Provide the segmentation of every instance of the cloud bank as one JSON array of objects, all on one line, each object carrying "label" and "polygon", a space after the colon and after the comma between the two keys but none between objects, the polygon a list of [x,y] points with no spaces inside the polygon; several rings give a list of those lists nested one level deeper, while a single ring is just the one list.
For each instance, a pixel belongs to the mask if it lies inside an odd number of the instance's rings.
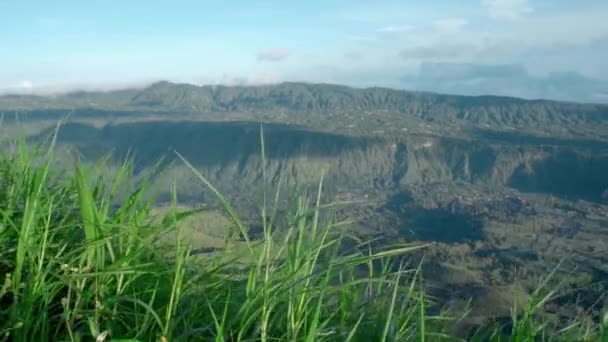
[{"label": "cloud bank", "polygon": [[417,74],[402,77],[403,85],[409,89],[463,95],[493,95],[518,97],[532,99],[550,99],[566,101],[606,103],[608,99],[608,81],[597,80],[587,77],[575,72],[555,72],[542,77],[531,75],[522,64],[515,64],[494,65],[488,64],[453,63],[423,63]]}]

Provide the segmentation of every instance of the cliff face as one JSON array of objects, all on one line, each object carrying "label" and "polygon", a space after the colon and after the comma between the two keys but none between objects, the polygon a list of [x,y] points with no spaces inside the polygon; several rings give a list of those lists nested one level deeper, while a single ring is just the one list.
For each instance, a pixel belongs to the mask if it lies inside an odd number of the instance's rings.
[{"label": "cliff face", "polygon": [[[267,159],[265,167],[270,184],[297,185],[314,185],[324,173],[329,190],[344,191],[356,189],[393,192],[408,187],[439,183],[461,182],[511,187],[526,192],[540,192],[601,202],[603,193],[608,187],[608,148],[572,144],[565,146],[499,142],[488,140],[455,139],[421,135],[412,135],[395,138],[352,137],[335,134],[315,132],[286,125],[264,125],[264,139]],[[135,159],[137,168],[141,170],[152,166],[164,157],[167,168],[164,177],[177,179],[179,187],[194,197],[203,190],[180,162],[174,162],[176,151],[183,155],[215,184],[228,193],[243,193],[259,186],[262,180],[259,125],[248,123],[143,122],[105,126],[101,128],[80,124],[68,124],[62,128],[59,139],[62,144],[76,147],[86,159],[93,160],[111,152],[117,162],[129,155]]]}]

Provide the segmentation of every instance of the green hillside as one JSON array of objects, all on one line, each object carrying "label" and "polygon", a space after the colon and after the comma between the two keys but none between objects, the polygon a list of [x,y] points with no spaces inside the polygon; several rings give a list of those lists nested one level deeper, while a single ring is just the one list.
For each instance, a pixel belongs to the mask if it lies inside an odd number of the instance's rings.
[{"label": "green hillside", "polygon": [[[15,146],[48,146],[53,139],[57,122],[63,121],[58,132],[50,168],[66,187],[66,204],[78,197],[72,177],[74,164],[91,169],[89,183],[104,187],[128,160],[133,181],[117,188],[128,192],[139,181],[145,182],[147,191],[141,200],[152,208],[145,218],[156,224],[174,205],[188,213],[182,226],[195,254],[249,262],[247,242],[234,231],[240,227],[219,215],[225,204],[199,177],[208,180],[239,213],[248,234],[272,255],[284,243],[297,215],[312,219],[296,209],[307,201],[316,201],[316,192],[323,174],[322,203],[339,203],[318,215],[321,220],[341,223],[329,230],[342,239],[337,253],[380,251],[398,245],[426,245],[391,263],[407,260],[410,270],[421,264],[419,288],[428,296],[428,315],[447,310],[452,313],[469,312],[466,319],[450,325],[450,334],[462,336],[503,321],[507,331],[515,302],[534,298],[540,282],[552,273],[547,287],[556,291],[534,310],[537,318],[551,324],[546,333],[553,334],[572,323],[592,325],[596,337],[605,308],[604,295],[608,290],[608,229],[608,106],[496,97],[462,97],[377,88],[359,89],[333,85],[292,83],[255,87],[197,86],[162,82],[146,88],[111,92],[84,92],[53,96],[2,96],[0,102],[4,122],[0,126],[0,142],[8,168],[22,157]],[[272,205],[276,235],[271,242],[262,235],[270,214],[265,205]],[[111,212],[124,204],[125,194],[97,203]],[[352,329],[359,317],[341,316],[345,325]],[[159,236],[172,240],[175,236],[165,228]],[[339,297],[328,297],[327,312]],[[295,331],[275,330],[283,338]],[[333,318],[324,316],[328,325],[334,324]],[[376,319],[359,324],[378,324]],[[228,304],[212,301],[214,307]],[[239,318],[253,317],[250,311]],[[42,159],[35,156],[32,166]],[[164,256],[176,253],[162,250]]]},{"label": "green hillside", "polygon": [[233,116],[242,119],[294,123],[321,129],[364,134],[381,131],[392,134],[402,134],[404,130],[454,133],[472,128],[497,130],[501,131],[522,130],[543,135],[607,137],[608,117],[608,105],[578,104],[539,100],[534,101],[492,96],[473,97],[444,95],[379,88],[360,89],[326,84],[284,83],[276,85],[247,87],[205,86],[160,82],[143,89],[105,92],[81,92],[46,97],[34,96],[0,96],[0,110],[8,114],[20,111],[22,116],[33,110],[38,115],[60,116],[71,110],[86,116],[103,117],[107,111],[133,113],[168,113],[191,116],[200,119],[229,119]]}]

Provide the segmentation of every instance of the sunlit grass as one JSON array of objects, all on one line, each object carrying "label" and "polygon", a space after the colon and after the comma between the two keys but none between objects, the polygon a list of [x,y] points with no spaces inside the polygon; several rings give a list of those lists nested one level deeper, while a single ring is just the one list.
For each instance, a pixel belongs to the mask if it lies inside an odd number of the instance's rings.
[{"label": "sunlit grass", "polygon": [[[184,340],[247,341],[414,341],[459,340],[450,335],[449,325],[456,319],[445,313],[434,314],[429,311],[429,301],[423,289],[419,264],[408,264],[407,255],[425,246],[404,245],[372,250],[364,243],[354,249],[345,250],[338,222],[332,219],[332,205],[321,201],[323,182],[320,174],[317,194],[303,194],[285,219],[278,221],[276,210],[269,203],[278,203],[277,194],[264,194],[262,208],[263,234],[257,239],[250,238],[248,229],[228,202],[186,159],[182,160],[203,184],[216,194],[230,219],[230,232],[212,242],[221,252],[194,256],[186,223],[201,211],[178,206],[178,194],[174,189],[172,204],[162,210],[154,209],[154,199],[146,194],[150,184],[145,179],[134,181],[131,163],[127,162],[109,175],[100,174],[104,162],[92,168],[75,162],[72,173],[56,172],[51,166],[54,145],[51,139],[49,149],[41,150],[20,143],[11,151],[0,155],[0,340],[22,341],[97,340],[179,341]],[[517,341],[561,339],[607,340],[606,322],[590,325],[575,322],[561,331],[553,331],[536,318],[536,313],[555,292],[542,284],[521,315],[514,315],[511,329],[488,328],[468,337],[472,339]]]}]

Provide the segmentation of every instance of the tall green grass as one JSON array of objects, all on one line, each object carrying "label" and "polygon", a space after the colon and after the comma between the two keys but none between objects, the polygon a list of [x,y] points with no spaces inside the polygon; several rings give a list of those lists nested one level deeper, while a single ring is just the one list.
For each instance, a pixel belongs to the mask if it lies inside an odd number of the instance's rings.
[{"label": "tall green grass", "polygon": [[[151,214],[155,200],[148,195],[149,180],[134,180],[132,165],[127,161],[115,172],[105,175],[103,163],[88,168],[76,161],[70,174],[51,168],[54,140],[46,152],[19,143],[13,151],[0,153],[0,340],[23,341],[297,341],[417,341],[458,340],[448,330],[454,319],[444,313],[432,314],[428,309],[430,302],[422,287],[420,265],[407,263],[409,254],[424,247],[416,245],[393,246],[381,250],[368,248],[366,243],[347,249],[338,227],[341,223],[332,219],[333,205],[321,202],[322,176],[317,193],[300,197],[287,219],[277,226],[276,210],[267,204],[279,202],[276,194],[263,194],[263,237],[255,241],[248,236],[248,230],[229,203],[188,161],[182,158],[192,171],[219,199],[236,228],[222,253],[194,256],[180,223],[197,211],[178,209],[178,194],[173,190],[173,205],[158,218]],[[479,340],[523,341],[558,338],[607,339],[608,318],[601,324],[585,327],[575,325],[561,332],[550,331],[536,320],[536,313],[553,292],[541,297],[541,287],[535,301],[527,306],[524,315],[514,315],[511,329],[486,329],[468,337]],[[237,240],[245,244],[248,257],[244,261],[231,252],[230,246]]]}]

